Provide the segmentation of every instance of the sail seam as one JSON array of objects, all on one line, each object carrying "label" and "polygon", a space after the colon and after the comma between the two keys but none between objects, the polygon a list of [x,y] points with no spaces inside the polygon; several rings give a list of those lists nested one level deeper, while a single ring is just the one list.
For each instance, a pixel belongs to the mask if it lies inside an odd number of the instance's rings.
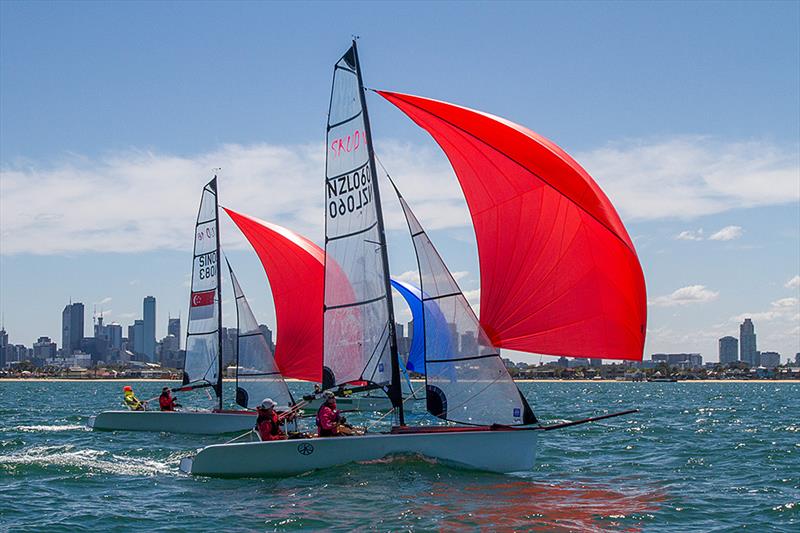
[{"label": "sail seam", "polygon": [[217,333],[217,329],[206,332],[202,332],[198,333],[187,332],[187,336],[197,336],[208,335]]},{"label": "sail seam", "polygon": [[325,311],[364,305],[382,300],[386,298],[386,295],[382,295],[382,296],[368,300],[346,304],[344,304],[333,306],[325,306]]},{"label": "sail seam", "polygon": [[334,241],[340,239],[354,236],[359,234],[364,233],[372,229],[377,226],[377,221],[369,226],[363,229],[350,233],[336,236],[332,237],[326,237],[326,242]]},{"label": "sail seam", "polygon": [[368,166],[369,164],[369,160],[362,165],[355,167],[349,171],[330,177],[326,177],[326,181],[330,181],[336,179],[346,176],[354,172],[362,169]]},{"label": "sail seam", "polygon": [[455,296],[463,295],[463,292],[459,291],[460,292],[456,292],[435,296],[427,297],[423,297],[422,300],[424,301],[428,301],[440,299]]},{"label": "sail seam", "polygon": [[336,123],[328,125],[328,130],[332,129],[347,123],[359,117],[363,114],[363,110],[361,110],[355,115],[351,117]]},{"label": "sail seam", "polygon": [[495,353],[495,354],[484,355],[480,356],[474,356],[464,357],[445,359],[430,359],[426,361],[429,363],[444,363],[461,361],[481,359],[493,357],[497,357],[500,355]]}]

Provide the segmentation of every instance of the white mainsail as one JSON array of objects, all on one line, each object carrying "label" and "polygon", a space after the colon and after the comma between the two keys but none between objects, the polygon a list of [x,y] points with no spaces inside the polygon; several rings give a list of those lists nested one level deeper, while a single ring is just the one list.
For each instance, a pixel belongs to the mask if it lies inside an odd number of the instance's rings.
[{"label": "white mainsail", "polygon": [[215,176],[203,189],[196,225],[188,325],[184,366],[183,384],[193,388],[206,387],[214,387],[221,409],[222,399],[221,345],[220,339],[221,327],[221,308],[219,256],[219,234],[217,184]]},{"label": "white mainsail", "polygon": [[242,407],[254,409],[266,398],[271,398],[280,406],[288,406],[294,403],[292,396],[275,362],[274,355],[261,332],[257,321],[229,262],[227,262],[236,301],[237,319],[237,378],[236,403]]},{"label": "white mainsail", "polygon": [[386,386],[392,382],[396,356],[396,343],[388,277],[388,266],[378,186],[374,181],[375,174],[369,127],[359,70],[357,51],[354,44],[335,65],[327,128],[326,159],[326,211],[323,385],[327,387],[360,380]]},{"label": "white mainsail", "polygon": [[500,356],[499,351],[489,340],[472,308],[431,241],[405,200],[398,191],[398,197],[406,217],[418,260],[422,300],[427,408],[430,413],[442,419],[465,424],[482,425],[500,424],[507,425],[531,424],[537,422],[533,412],[514,382]]}]

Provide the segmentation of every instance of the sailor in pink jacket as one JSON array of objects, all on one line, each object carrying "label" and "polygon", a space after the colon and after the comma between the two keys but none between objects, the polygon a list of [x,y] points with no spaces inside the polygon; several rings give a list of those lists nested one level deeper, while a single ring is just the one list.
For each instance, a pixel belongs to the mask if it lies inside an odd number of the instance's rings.
[{"label": "sailor in pink jacket", "polygon": [[344,421],[336,407],[336,402],[334,394],[330,391],[326,391],[322,394],[325,400],[319,409],[316,418],[316,423],[318,430],[319,437],[339,436],[339,423]]}]

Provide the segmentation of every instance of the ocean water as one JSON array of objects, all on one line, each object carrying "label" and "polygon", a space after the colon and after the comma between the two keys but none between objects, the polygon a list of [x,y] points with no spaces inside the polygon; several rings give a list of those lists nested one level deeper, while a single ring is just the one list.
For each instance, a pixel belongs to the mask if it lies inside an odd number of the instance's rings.
[{"label": "ocean water", "polygon": [[[323,529],[561,531],[800,531],[800,383],[520,383],[541,421],[549,423],[638,407],[642,413],[541,434],[536,468],[526,473],[502,475],[454,469],[423,458],[397,457],[370,464],[354,464],[282,479],[217,479],[189,477],[178,472],[179,459],[202,445],[224,441],[231,437],[147,433],[86,431],[84,426],[91,413],[119,406],[122,382],[8,382],[0,381],[0,531],[175,531],[198,530],[291,531]],[[163,382],[133,383],[140,399],[157,395]],[[378,418],[378,414],[350,415],[359,424]],[[195,393],[194,402],[201,405],[206,398]],[[296,392],[307,388],[302,384],[291,384]]]}]

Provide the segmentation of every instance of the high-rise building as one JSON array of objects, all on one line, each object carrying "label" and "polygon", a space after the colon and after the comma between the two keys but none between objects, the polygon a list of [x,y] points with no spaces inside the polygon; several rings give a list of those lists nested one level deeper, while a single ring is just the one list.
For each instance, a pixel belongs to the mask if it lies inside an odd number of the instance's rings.
[{"label": "high-rise building", "polygon": [[133,352],[138,355],[144,355],[144,321],[140,319],[134,320],[133,331],[134,334],[133,339]]},{"label": "high-rise building", "polygon": [[33,344],[33,357],[39,359],[51,359],[56,357],[57,353],[57,345],[48,337],[44,336],[38,338],[37,342]]},{"label": "high-rise building", "polygon": [[602,359],[599,359],[593,358],[591,359],[590,360],[590,366],[593,367],[602,367]]},{"label": "high-rise building", "polygon": [[772,369],[780,365],[780,354],[777,352],[770,351],[760,352],[760,358],[759,365],[769,369]]},{"label": "high-rise building", "polygon": [[474,331],[467,331],[460,335],[460,352],[462,356],[474,356],[479,355],[478,338]]},{"label": "high-rise building", "polygon": [[167,335],[173,335],[180,343],[181,335],[181,318],[168,318],[168,326]]},{"label": "high-rise building", "polygon": [[84,336],[84,305],[79,302],[67,304],[62,313],[62,351],[65,355],[70,355],[75,351],[80,350],[80,343]]},{"label": "high-rise building", "polygon": [[3,368],[10,360],[8,346],[8,335],[5,329],[3,327],[0,331],[0,368]]},{"label": "high-rise building", "polygon": [[800,365],[800,352],[799,352],[795,354],[795,363],[796,365]]},{"label": "high-rise building", "polygon": [[274,353],[275,349],[275,345],[273,339],[273,333],[271,329],[267,325],[263,324],[259,324],[259,329],[264,337],[269,348]]},{"label": "high-rise building", "polygon": [[122,326],[117,323],[112,323],[107,326],[107,334],[109,342],[109,346],[111,349],[118,350],[122,348]]},{"label": "high-rise building", "polygon": [[752,367],[758,366],[758,358],[756,342],[756,336],[753,323],[750,318],[746,318],[740,326],[740,360],[746,363]]},{"label": "high-rise building", "polygon": [[720,364],[725,364],[736,363],[738,360],[738,340],[734,337],[730,336],[726,336],[719,339],[719,360]]},{"label": "high-rise building", "polygon": [[156,299],[151,296],[146,296],[143,302],[143,336],[142,353],[151,361],[155,361],[155,350],[156,340],[155,335],[156,313]]}]

